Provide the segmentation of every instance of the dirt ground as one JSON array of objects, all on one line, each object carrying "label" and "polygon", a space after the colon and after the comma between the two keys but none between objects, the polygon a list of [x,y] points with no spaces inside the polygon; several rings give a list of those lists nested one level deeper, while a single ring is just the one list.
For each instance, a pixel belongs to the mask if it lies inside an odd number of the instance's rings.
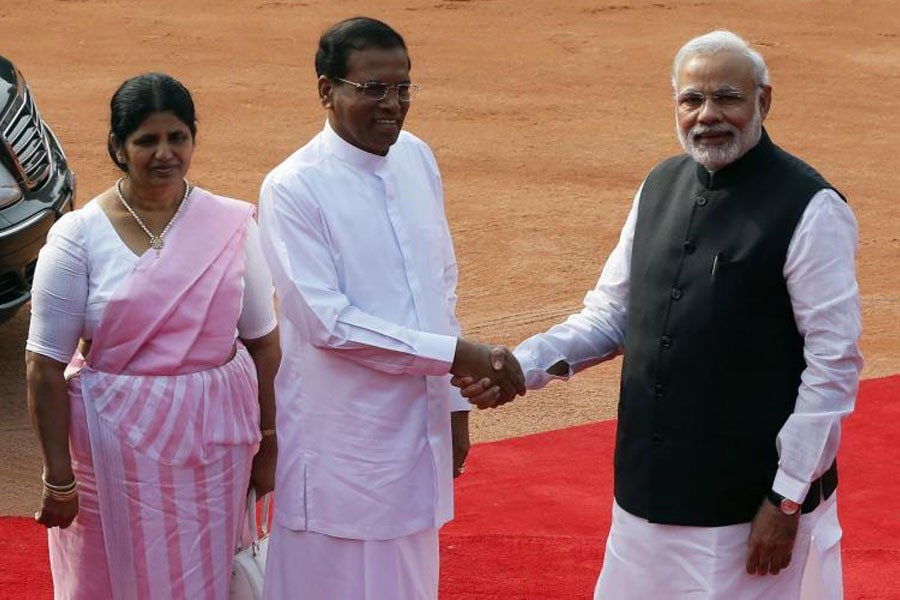
[{"label": "dirt ground", "polygon": [[[668,70],[675,51],[689,38],[715,28],[729,28],[749,39],[767,58],[775,97],[767,126],[775,142],[812,163],[847,196],[860,223],[859,275],[864,307],[866,378],[900,372],[900,273],[900,214],[892,197],[900,186],[891,147],[900,139],[900,123],[894,114],[900,92],[900,15],[894,1],[772,0],[659,1],[643,0],[379,0],[246,1],[4,0],[0,9],[0,53],[12,59],[26,75],[45,120],[55,129],[77,173],[79,205],[111,185],[117,175],[104,150],[109,96],[124,78],[145,71],[164,71],[181,79],[193,92],[200,114],[198,145],[190,177],[196,183],[224,195],[254,200],[264,174],[321,128],[324,117],[316,99],[313,57],[318,35],[329,23],[363,13],[386,20],[406,36],[413,63],[412,77],[424,88],[407,118],[407,128],[431,143],[442,168],[449,216],[461,270],[459,315],[469,338],[512,344],[558,321],[577,308],[615,242],[637,186],[655,162],[680,150],[674,134]],[[1,327],[6,340],[0,352],[0,514],[26,514],[36,506],[41,464],[26,417],[22,359],[28,310]],[[619,366],[617,361],[495,411],[473,416],[475,442],[541,431],[613,416]]]}]

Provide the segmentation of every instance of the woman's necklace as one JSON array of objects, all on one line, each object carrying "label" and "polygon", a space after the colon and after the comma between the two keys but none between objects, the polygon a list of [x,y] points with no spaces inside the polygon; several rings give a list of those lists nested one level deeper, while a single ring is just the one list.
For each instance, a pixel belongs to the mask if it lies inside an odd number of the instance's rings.
[{"label": "woman's necklace", "polygon": [[156,251],[157,258],[164,246],[164,237],[179,215],[185,205],[186,201],[191,190],[191,186],[186,179],[184,180],[185,188],[184,194],[174,214],[158,236],[154,235],[126,200],[121,190],[121,184],[125,177],[118,179],[115,185],[115,191],[118,198],[124,206],[133,217],[142,230],[147,234],[150,240],[150,247]]}]

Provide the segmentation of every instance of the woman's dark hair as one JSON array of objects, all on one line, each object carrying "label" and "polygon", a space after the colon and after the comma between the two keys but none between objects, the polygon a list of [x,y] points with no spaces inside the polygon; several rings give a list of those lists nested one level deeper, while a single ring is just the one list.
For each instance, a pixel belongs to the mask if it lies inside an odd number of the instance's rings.
[{"label": "woman's dark hair", "polygon": [[319,77],[323,75],[331,79],[344,77],[348,70],[348,59],[351,52],[358,51],[373,47],[386,50],[401,48],[406,51],[407,47],[401,35],[384,22],[368,17],[353,17],[339,22],[326,30],[321,36],[315,58],[316,73]]},{"label": "woman's dark hair", "polygon": [[117,159],[113,138],[120,146],[124,144],[127,137],[137,130],[146,118],[155,113],[162,112],[171,112],[189,128],[192,137],[196,137],[196,117],[194,104],[190,93],[185,86],[171,76],[160,73],[146,73],[131,78],[122,83],[113,95],[110,102],[110,138],[108,142],[108,152],[113,161],[121,171],[127,172],[127,165]]}]

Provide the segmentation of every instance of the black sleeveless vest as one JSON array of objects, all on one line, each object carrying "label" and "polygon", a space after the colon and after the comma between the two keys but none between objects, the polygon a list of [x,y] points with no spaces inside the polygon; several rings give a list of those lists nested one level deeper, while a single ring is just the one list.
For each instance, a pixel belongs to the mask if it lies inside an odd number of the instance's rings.
[{"label": "black sleeveless vest", "polygon": [[773,481],[778,462],[775,437],[794,408],[804,363],[803,342],[797,330],[783,272],[788,245],[808,203],[816,191],[831,187],[814,169],[775,146],[764,130],[760,142],[739,160],[712,174],[685,155],[666,160],[649,174],[641,192],[632,255],[629,300],[615,458],[615,497],[624,510],[653,522],[697,526],[718,526],[751,521]]}]

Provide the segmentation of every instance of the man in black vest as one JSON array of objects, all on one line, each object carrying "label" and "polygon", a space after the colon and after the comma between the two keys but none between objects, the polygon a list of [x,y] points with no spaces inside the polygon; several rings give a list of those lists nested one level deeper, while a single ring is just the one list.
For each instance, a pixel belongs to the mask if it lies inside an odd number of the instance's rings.
[{"label": "man in black vest", "polygon": [[[673,86],[678,134],[686,153],[662,162],[644,179],[618,242],[580,313],[515,348],[531,389],[624,353],[617,431],[613,520],[595,599],[799,598],[802,584],[806,597],[841,598],[842,592],[836,498],[836,455],[842,419],[853,410],[862,360],[857,348],[861,318],[855,271],[856,223],[842,196],[811,167],[774,145],[762,126],[771,105],[772,92],[764,59],[730,31],[716,31],[687,42],[673,61]],[[507,399],[487,381],[456,380],[464,395],[482,406]]]}]

